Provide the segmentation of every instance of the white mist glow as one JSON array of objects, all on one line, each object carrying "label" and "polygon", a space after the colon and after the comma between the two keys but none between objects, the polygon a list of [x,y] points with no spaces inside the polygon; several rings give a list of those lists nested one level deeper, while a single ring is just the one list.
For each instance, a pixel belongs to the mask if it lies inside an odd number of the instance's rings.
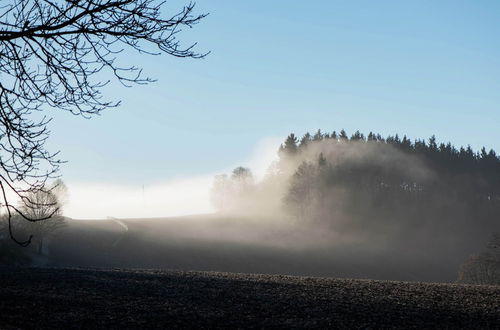
[{"label": "white mist glow", "polygon": [[282,137],[266,137],[257,143],[247,160],[243,161],[217,173],[203,174],[192,177],[177,178],[167,181],[145,186],[99,182],[84,183],[80,182],[66,182],[69,193],[69,200],[64,209],[64,215],[79,219],[103,219],[108,217],[125,218],[158,217],[178,216],[183,215],[209,213],[214,211],[209,197],[214,175],[230,171],[235,167],[241,165],[250,167],[258,181],[263,178],[270,164],[277,159],[277,149],[283,139]]},{"label": "white mist glow", "polygon": [[85,184],[77,183],[68,185],[70,193],[69,202],[64,211],[65,215],[75,218],[103,218],[110,217],[127,218],[173,216],[196,213],[208,213],[212,211],[209,201],[209,189],[212,178],[207,176],[179,179],[144,187],[139,185],[130,186],[124,185],[115,185],[100,183]]}]

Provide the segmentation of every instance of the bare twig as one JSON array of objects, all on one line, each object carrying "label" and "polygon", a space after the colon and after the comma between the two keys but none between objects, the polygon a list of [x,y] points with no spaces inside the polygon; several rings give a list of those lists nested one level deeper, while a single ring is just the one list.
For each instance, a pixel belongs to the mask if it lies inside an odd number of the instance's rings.
[{"label": "bare twig", "polygon": [[[58,153],[52,153],[45,149],[45,143],[50,134],[47,125],[52,119],[40,114],[50,108],[63,110],[89,118],[107,108],[119,106],[120,102],[104,99],[101,90],[110,81],[99,79],[108,72],[124,85],[150,83],[153,79],[143,76],[140,68],[133,66],[122,66],[117,64],[116,59],[125,48],[141,53],[155,55],[163,53],[177,57],[203,58],[206,54],[194,52],[194,44],[183,47],[176,37],[181,28],[195,26],[205,15],[194,15],[194,3],[189,3],[177,13],[166,18],[161,13],[164,3],[154,0],[3,0],[0,9],[0,181],[4,204],[11,219],[11,212],[17,212],[27,221],[38,221],[46,218],[33,219],[27,216],[8,200],[9,191],[31,209],[41,206],[29,199],[30,193],[43,190],[48,179],[55,178],[62,162],[58,157]],[[12,238],[21,245],[27,245],[32,240],[21,241],[15,240],[9,220],[9,232]]]}]

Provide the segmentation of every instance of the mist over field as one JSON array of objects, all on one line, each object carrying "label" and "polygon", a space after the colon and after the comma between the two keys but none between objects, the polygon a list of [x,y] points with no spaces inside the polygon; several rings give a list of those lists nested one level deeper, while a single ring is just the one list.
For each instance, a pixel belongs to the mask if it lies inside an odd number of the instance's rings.
[{"label": "mist over field", "polygon": [[[464,274],[464,265],[475,260],[470,256],[488,252],[488,244],[500,229],[497,217],[500,205],[497,167],[500,162],[493,151],[476,153],[471,150],[440,143],[433,137],[427,141],[390,136],[386,138],[370,133],[368,138],[357,132],[349,139],[345,132],[328,134],[318,131],[315,135],[305,134],[300,140],[292,134],[282,143],[272,139],[258,145],[246,165],[255,165],[256,173],[250,167],[240,166],[215,175],[176,180],[163,185],[125,188],[118,186],[90,185],[70,190],[71,199],[78,201],[85,217],[101,220],[80,220],[67,218],[66,225],[48,236],[43,253],[31,262],[49,265],[91,267],[162,268],[171,269],[227,271],[402,280],[453,282]],[[78,204],[70,201],[68,209],[78,214]]]},{"label": "mist over field", "polygon": [[[122,184],[103,182],[66,181],[70,194],[70,199],[64,207],[64,215],[76,219],[104,219],[108,217],[133,218],[148,217],[162,217],[211,213],[215,212],[214,206],[210,201],[210,193],[214,176],[218,173],[201,173],[191,176],[177,176],[169,180],[148,182],[133,184]],[[222,170],[229,171],[240,164],[251,168],[257,180],[261,180],[265,176],[270,165],[277,159],[276,146],[280,144],[283,139],[282,137],[267,137],[259,140],[249,152],[247,157],[240,162]]]}]

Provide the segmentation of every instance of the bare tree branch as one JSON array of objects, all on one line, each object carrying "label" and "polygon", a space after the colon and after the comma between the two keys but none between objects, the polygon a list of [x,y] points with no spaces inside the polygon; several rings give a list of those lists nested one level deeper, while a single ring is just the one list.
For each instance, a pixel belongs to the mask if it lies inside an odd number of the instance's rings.
[{"label": "bare tree branch", "polygon": [[[125,49],[149,55],[167,54],[177,57],[202,58],[208,54],[194,52],[195,44],[182,46],[176,37],[183,27],[192,27],[207,15],[194,15],[194,3],[189,3],[175,14],[165,17],[161,13],[166,3],[154,0],[3,0],[0,9],[0,181],[4,204],[11,218],[11,212],[16,212],[29,221],[37,221],[46,218],[34,219],[27,216],[8,199],[10,194],[21,200],[29,208],[41,207],[29,198],[31,193],[43,190],[48,179],[57,177],[58,168],[62,163],[57,153],[52,153],[45,149],[45,143],[50,134],[47,126],[51,119],[42,114],[49,109],[58,109],[88,118],[98,114],[106,108],[117,107],[121,102],[104,99],[100,90],[110,82],[101,78],[108,73],[124,85],[146,84],[155,80],[142,76],[142,69],[135,66],[119,66],[115,61]],[[28,245],[31,239],[19,242],[14,238],[9,220],[9,233],[14,240],[22,245]]]}]

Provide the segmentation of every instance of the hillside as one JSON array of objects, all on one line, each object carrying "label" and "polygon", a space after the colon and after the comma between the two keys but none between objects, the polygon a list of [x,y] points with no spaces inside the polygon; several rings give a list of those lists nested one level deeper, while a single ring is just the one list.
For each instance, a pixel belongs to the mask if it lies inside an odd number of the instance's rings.
[{"label": "hillside", "polygon": [[213,328],[218,327],[247,328],[301,328],[305,327],[340,328],[455,328],[500,328],[500,287],[342,279],[204,272],[191,272],[136,270],[47,269],[39,268],[2,268],[0,272],[0,311],[0,325],[1,329],[26,328],[142,328],[146,327],[167,328]]},{"label": "hillside", "polygon": [[460,265],[472,254],[481,249],[480,245],[474,248],[450,244],[434,250],[432,254],[410,241],[396,250],[392,248],[391,243],[383,240],[375,243],[372,239],[369,245],[359,239],[352,239],[347,235],[337,236],[319,227],[289,223],[284,220],[214,215],[200,215],[185,217],[154,219],[119,219],[128,229],[113,220],[89,221],[71,221],[49,242],[45,266],[70,267],[165,268],[169,269],[300,275],[305,276],[321,276],[438,282],[451,282],[456,281]]}]

